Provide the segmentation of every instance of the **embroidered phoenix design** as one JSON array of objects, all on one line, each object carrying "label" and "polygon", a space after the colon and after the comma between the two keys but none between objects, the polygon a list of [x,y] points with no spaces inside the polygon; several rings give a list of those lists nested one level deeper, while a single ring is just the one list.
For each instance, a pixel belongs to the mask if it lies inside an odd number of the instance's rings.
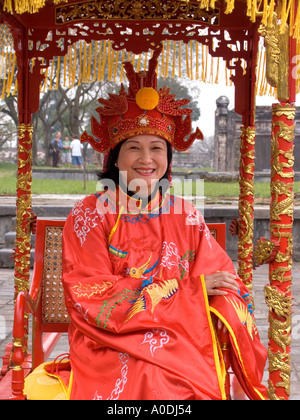
[{"label": "embroidered phoenix design", "polygon": [[157,283],[151,284],[143,289],[140,295],[131,308],[125,321],[126,322],[130,320],[133,316],[140,312],[150,309],[152,314],[153,314],[155,307],[160,303],[162,299],[168,299],[172,297],[176,293],[178,289],[178,283],[176,279],[171,279]]},{"label": "embroidered phoenix design", "polygon": [[246,327],[248,332],[252,339],[253,341],[253,329],[254,325],[252,317],[246,306],[241,303],[225,297],[226,300],[232,305],[235,310],[235,311],[238,316],[241,323]]}]

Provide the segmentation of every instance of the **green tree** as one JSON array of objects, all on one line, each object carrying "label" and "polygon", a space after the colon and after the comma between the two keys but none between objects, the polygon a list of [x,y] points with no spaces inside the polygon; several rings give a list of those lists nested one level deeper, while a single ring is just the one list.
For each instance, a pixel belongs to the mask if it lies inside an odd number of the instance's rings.
[{"label": "green tree", "polygon": [[170,93],[176,95],[176,99],[188,99],[192,102],[185,106],[193,110],[191,117],[194,122],[198,121],[200,114],[200,110],[197,99],[198,99],[199,91],[197,90],[192,91],[188,86],[183,83],[183,79],[170,77],[166,78],[159,77],[157,84],[158,88],[162,88],[164,86],[170,87]]}]

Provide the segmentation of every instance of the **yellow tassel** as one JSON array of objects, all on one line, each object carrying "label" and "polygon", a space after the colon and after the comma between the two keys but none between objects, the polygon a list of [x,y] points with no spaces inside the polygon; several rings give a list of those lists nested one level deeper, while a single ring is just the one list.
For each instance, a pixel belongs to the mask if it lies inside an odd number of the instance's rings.
[{"label": "yellow tassel", "polygon": [[99,82],[101,81],[101,77],[102,61],[102,41],[100,41],[99,58],[98,70],[97,81]]},{"label": "yellow tassel", "polygon": [[247,9],[246,14],[249,18],[251,16],[252,2],[252,0],[247,0]]},{"label": "yellow tassel", "polygon": [[141,59],[142,55],[140,53],[139,56],[137,66],[137,70],[135,71],[140,72],[141,63]]},{"label": "yellow tassel", "polygon": [[[4,99],[5,98],[6,82],[6,78],[4,78],[3,81],[3,87],[2,92],[1,99]],[[4,73],[6,76],[7,72],[8,56],[8,52],[6,52],[5,61]]]},{"label": "yellow tassel", "polygon": [[83,43],[79,42],[79,71],[78,86],[82,85],[81,84],[82,74],[81,64],[82,60],[82,44]]},{"label": "yellow tassel", "polygon": [[66,72],[67,62],[67,58],[69,54],[69,50],[68,52],[64,57],[64,74],[63,72],[64,76],[64,81],[63,86],[66,87]]},{"label": "yellow tassel", "polygon": [[112,54],[111,61],[109,70],[110,74],[110,78],[112,81],[113,75],[113,68],[114,64],[115,56],[116,53],[114,49],[112,49],[111,56]]},{"label": "yellow tassel", "polygon": [[165,61],[165,42],[163,42],[162,45],[161,60],[161,64],[160,73],[157,70],[157,74],[160,74],[161,78],[162,77],[164,77]]},{"label": "yellow tassel", "polygon": [[98,52],[98,41],[95,41],[94,54],[94,64],[93,77],[93,81],[97,80],[96,79],[97,66]]},{"label": "yellow tassel", "polygon": [[105,40],[104,43],[102,59],[102,63],[101,76],[101,81],[105,80],[104,79],[105,73],[106,60],[107,56],[106,52],[107,44],[107,40]]},{"label": "yellow tassel", "polygon": [[144,71],[148,70],[147,69],[147,64],[148,52],[145,53],[144,66]]},{"label": "yellow tassel", "polygon": [[2,72],[2,71],[5,60],[3,52],[1,55],[0,73],[1,76]]},{"label": "yellow tassel", "polygon": [[234,2],[235,4],[234,0],[226,0],[226,5],[225,14],[229,14],[233,11],[234,7]]},{"label": "yellow tassel", "polygon": [[280,33],[282,33],[285,29],[289,13],[290,0],[287,6],[287,0],[282,0],[282,5],[280,17],[281,22],[280,25]]},{"label": "yellow tassel", "polygon": [[181,67],[181,54],[182,42],[180,39],[179,44],[179,78],[183,77],[182,76]]},{"label": "yellow tassel", "polygon": [[189,60],[189,55],[188,48],[188,44],[184,45],[186,46],[186,65],[187,77],[190,77]]},{"label": "yellow tassel", "polygon": [[262,73],[261,67],[262,55],[260,49],[258,52],[257,66],[256,73],[256,89],[258,93],[258,90],[259,92],[258,87],[261,83]]},{"label": "yellow tassel", "polygon": [[12,0],[4,0],[4,4],[3,7],[4,11],[7,11],[9,13],[13,13],[12,2]]},{"label": "yellow tassel", "polygon": [[74,46],[74,56],[73,63],[72,80],[72,88],[75,84],[77,71],[77,47],[75,43]]},{"label": "yellow tassel", "polygon": [[87,45],[85,41],[84,42],[83,62],[82,77],[82,83],[86,83],[87,79]]},{"label": "yellow tassel", "polygon": [[268,23],[269,28],[272,24],[274,14],[275,4],[275,0],[271,0],[270,3],[269,7],[268,22]]},{"label": "yellow tassel", "polygon": [[125,50],[123,50],[122,61],[121,71],[120,78],[120,83],[122,83],[123,79],[124,72],[124,68],[123,64],[125,59]]},{"label": "yellow tassel", "polygon": [[90,83],[91,81],[91,72],[92,56],[92,43],[90,43],[89,46],[89,58],[88,65],[87,78],[87,82]]},{"label": "yellow tassel", "polygon": [[13,95],[15,95],[17,93],[18,89],[18,79],[16,79],[15,83],[14,92],[13,90]]},{"label": "yellow tassel", "polygon": [[115,61],[114,72],[114,82],[116,82],[116,78],[118,66],[118,61],[119,53],[119,49],[116,53]]},{"label": "yellow tassel", "polygon": [[210,77],[209,82],[212,83],[214,79],[214,60],[212,56],[210,62],[211,62]]},{"label": "yellow tassel", "polygon": [[250,17],[252,22],[255,22],[256,18],[257,4],[257,0],[252,0],[251,11]]},{"label": "yellow tassel", "polygon": [[191,80],[194,80],[193,73],[193,42],[191,39],[190,44],[190,76]]},{"label": "yellow tassel", "polygon": [[196,42],[196,80],[200,79],[199,78],[199,44],[200,43]]},{"label": "yellow tassel", "polygon": [[217,69],[215,78],[214,83],[217,84],[219,83],[219,75],[220,63],[220,59],[218,56],[217,61]]},{"label": "yellow tassel", "polygon": [[15,69],[16,59],[16,55],[14,54],[12,54],[12,63],[9,76],[7,87],[7,95],[10,95],[12,86],[12,84],[14,77]]},{"label": "yellow tassel", "polygon": [[204,48],[204,58],[202,56],[202,60],[204,59],[204,64],[203,81],[206,82],[207,82],[207,76],[208,60],[208,48],[206,45]]},{"label": "yellow tassel", "polygon": [[226,64],[225,67],[225,82],[226,86],[229,86],[228,74],[228,70]]},{"label": "yellow tassel", "polygon": [[205,70],[203,69],[205,69],[205,65],[204,48],[205,48],[203,44],[201,44],[201,81],[204,82],[205,82],[204,77]]},{"label": "yellow tassel", "polygon": [[263,0],[263,6],[262,17],[261,24],[265,26],[267,24],[268,12],[269,8],[268,7],[268,0]]},{"label": "yellow tassel", "polygon": [[164,77],[166,78],[168,77],[169,69],[170,50],[170,40],[167,40],[167,50],[166,55],[165,68],[165,72]]},{"label": "yellow tassel", "polygon": [[111,81],[112,71],[112,55],[111,40],[109,40],[108,43],[108,51],[107,55],[108,59],[108,80]]},{"label": "yellow tassel", "polygon": [[55,90],[59,89],[58,88],[59,81],[60,75],[60,56],[58,56],[57,59],[57,64],[56,79]]},{"label": "yellow tassel", "polygon": [[175,76],[176,59],[176,43],[177,42],[173,41],[173,59],[172,74],[172,78],[176,77]]},{"label": "yellow tassel", "polygon": [[136,55],[134,54],[133,53],[132,60],[132,64],[134,67],[135,63]]},{"label": "yellow tassel", "polygon": [[261,73],[261,80],[259,93],[262,97],[265,89],[264,84],[266,80],[266,74],[265,70],[266,66],[266,54],[264,54],[263,58],[263,62],[262,67],[263,71]]},{"label": "yellow tassel", "polygon": [[54,61],[52,58],[51,63],[51,69],[49,85],[49,90],[52,90],[53,77],[54,67]]},{"label": "yellow tassel", "polygon": [[45,72],[45,77],[43,87],[43,92],[47,91],[46,90],[47,85],[48,81],[48,78],[49,68],[48,66]]},{"label": "yellow tassel", "polygon": [[73,59],[72,50],[73,48],[71,44],[68,49],[68,73],[69,87],[73,86],[72,85],[72,81],[73,67],[73,62],[72,57]]},{"label": "yellow tassel", "polygon": [[294,0],[293,0],[289,0],[289,36],[292,36],[293,32],[294,22],[295,2]]},{"label": "yellow tassel", "polygon": [[300,4],[298,1],[298,8],[296,16],[295,21],[293,28],[293,38],[297,39],[298,41],[298,46],[300,42]]}]

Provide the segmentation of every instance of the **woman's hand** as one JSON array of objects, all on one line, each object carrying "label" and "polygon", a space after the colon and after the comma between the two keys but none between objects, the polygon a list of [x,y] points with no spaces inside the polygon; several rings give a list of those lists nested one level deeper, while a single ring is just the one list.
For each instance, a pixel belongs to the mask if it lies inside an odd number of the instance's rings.
[{"label": "woman's hand", "polygon": [[[229,293],[224,290],[218,290],[221,289],[230,289],[236,291],[240,288],[236,280],[238,277],[228,272],[218,272],[213,274],[204,276],[207,292],[208,296],[222,295],[226,295]],[[222,328],[225,335],[227,332],[227,328],[219,318],[216,321],[216,326],[221,332]]]},{"label": "woman's hand", "polygon": [[236,292],[239,288],[238,284],[236,280],[237,278],[235,275],[228,272],[221,272],[223,271],[212,274],[204,276],[207,292],[208,296],[223,295],[227,295],[227,292],[224,290],[219,289],[230,289]]}]

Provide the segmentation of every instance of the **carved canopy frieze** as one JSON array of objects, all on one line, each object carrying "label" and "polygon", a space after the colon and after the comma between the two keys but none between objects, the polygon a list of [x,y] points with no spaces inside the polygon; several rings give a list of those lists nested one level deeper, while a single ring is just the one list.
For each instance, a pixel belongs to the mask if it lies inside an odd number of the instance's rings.
[{"label": "carved canopy frieze", "polygon": [[97,20],[101,19],[120,20],[189,20],[216,26],[219,24],[219,17],[220,13],[219,9],[209,10],[203,9],[200,2],[192,2],[168,0],[161,1],[159,0],[140,0],[136,1],[122,0],[98,0],[98,1],[74,3],[70,3],[65,5],[56,6],[56,24],[65,24],[71,22],[86,20]]}]

